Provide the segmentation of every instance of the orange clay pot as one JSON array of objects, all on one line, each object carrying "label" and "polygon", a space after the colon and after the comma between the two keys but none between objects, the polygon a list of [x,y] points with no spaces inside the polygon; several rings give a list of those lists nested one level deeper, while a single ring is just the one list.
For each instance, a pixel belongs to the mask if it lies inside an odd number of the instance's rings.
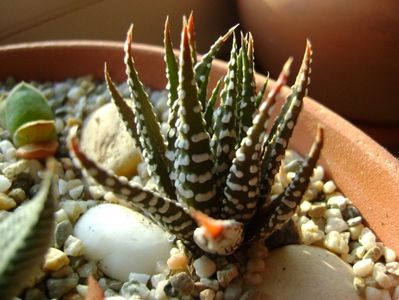
[{"label": "orange clay pot", "polygon": [[[325,141],[320,163],[326,168],[329,177],[333,179],[341,191],[356,205],[371,228],[384,243],[399,253],[399,200],[399,162],[380,146],[361,131],[339,116],[320,104],[311,99],[305,98],[303,109],[291,142],[290,147],[303,154],[307,152],[314,137],[317,124],[323,124],[325,128]],[[0,81],[11,75],[20,80],[63,80],[67,78],[90,74],[99,79],[103,79],[103,69],[105,60],[115,81],[125,81],[125,72],[123,62],[123,44],[115,42],[84,42],[56,42],[24,44],[0,47]],[[153,89],[164,89],[166,81],[164,71],[163,50],[158,47],[136,44],[133,48],[133,53],[139,73],[143,82]],[[225,62],[215,61],[211,77],[211,84],[215,84],[216,80],[225,73],[227,66]],[[265,77],[257,74],[257,81],[259,86],[264,82]],[[290,91],[286,87],[282,92],[286,94]],[[272,80],[267,88],[276,84]]]},{"label": "orange clay pot", "polygon": [[[315,51],[310,95],[349,120],[353,121],[382,144],[399,154],[399,99],[397,89],[399,85],[399,1],[395,0],[267,0],[237,0],[238,13],[244,29],[253,32],[258,66],[263,73],[270,70],[272,77],[277,76],[282,63],[291,55],[300,58],[306,37],[311,40]],[[300,59],[296,59],[296,66],[300,64]]]}]

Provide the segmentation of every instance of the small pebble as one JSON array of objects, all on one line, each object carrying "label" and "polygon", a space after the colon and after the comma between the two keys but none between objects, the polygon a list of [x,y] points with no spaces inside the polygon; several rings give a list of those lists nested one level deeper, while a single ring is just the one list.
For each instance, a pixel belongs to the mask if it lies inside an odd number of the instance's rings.
[{"label": "small pebble", "polygon": [[141,273],[135,273],[133,272],[129,274],[128,279],[130,281],[136,281],[143,284],[147,285],[148,282],[151,276],[147,274]]},{"label": "small pebble", "polygon": [[13,188],[8,194],[8,196],[14,199],[18,204],[27,199],[26,194],[24,190],[20,188]]},{"label": "small pebble", "polygon": [[395,275],[399,277],[399,262],[395,262],[397,261],[393,262],[390,262],[386,264],[386,269],[388,273]]},{"label": "small pebble", "polygon": [[22,160],[24,159],[20,160],[7,166],[7,167],[3,169],[3,173],[8,179],[12,180],[16,178],[19,174],[25,171],[29,172],[29,165],[30,165],[28,160]]},{"label": "small pebble", "polygon": [[346,206],[348,204],[348,200],[346,197],[339,195],[331,197],[327,200],[327,204],[329,207],[338,208],[342,211]]},{"label": "small pebble", "polygon": [[57,271],[51,272],[51,277],[54,278],[64,278],[72,274],[74,270],[73,269],[70,265],[65,265],[67,266],[64,266],[58,270]]},{"label": "small pebble", "polygon": [[346,221],[349,226],[355,226],[361,224],[362,220],[362,217],[360,216],[359,216],[349,219]]},{"label": "small pebble", "polygon": [[368,258],[368,259],[361,260],[357,262],[353,265],[353,269],[356,276],[363,277],[365,277],[371,273],[373,269],[374,263],[372,260],[373,259]]},{"label": "small pebble", "polygon": [[83,244],[81,240],[77,238],[72,235],[69,235],[64,244],[64,252],[69,256],[74,256],[72,257],[81,256],[83,253]]},{"label": "small pebble", "polygon": [[0,210],[9,210],[15,207],[16,207],[16,203],[14,199],[1,192],[0,193]]},{"label": "small pebble", "polygon": [[67,219],[56,224],[54,232],[54,239],[55,247],[59,249],[63,247],[64,243],[67,239],[72,233],[73,231],[73,227],[69,220]]},{"label": "small pebble", "polygon": [[368,228],[364,228],[360,234],[359,237],[359,242],[368,250],[375,246],[376,242],[376,237],[374,233]]},{"label": "small pebble", "polygon": [[383,253],[383,251],[380,246],[374,246],[366,252],[364,256],[364,259],[370,258],[375,262],[379,260]]},{"label": "small pebble", "polygon": [[206,289],[199,293],[200,300],[214,300],[216,295],[215,291],[214,291],[211,289]]},{"label": "small pebble", "polygon": [[77,271],[80,277],[83,278],[87,278],[91,275],[95,275],[97,272],[97,266],[95,262],[94,261],[90,261],[77,268]]},{"label": "small pebble", "polygon": [[325,182],[323,186],[323,191],[325,194],[329,194],[334,192],[336,190],[336,186],[334,182],[335,181],[330,180],[326,182]]},{"label": "small pebble", "polygon": [[342,232],[348,229],[348,225],[343,219],[336,217],[331,217],[327,219],[327,223],[325,227],[325,232],[328,233],[332,231]]},{"label": "small pebble", "polygon": [[205,288],[209,288],[214,290],[215,291],[219,290],[220,285],[217,279],[212,279],[204,278],[204,277],[200,279],[200,283],[204,285]]},{"label": "small pebble", "polygon": [[315,224],[313,220],[311,220],[301,225],[301,230],[302,242],[307,245],[310,245],[318,241],[323,239],[325,236],[324,232],[319,229],[319,227]]},{"label": "small pebble", "polygon": [[190,295],[194,290],[194,283],[190,276],[186,273],[185,272],[181,272],[174,275],[169,278],[169,281],[172,287],[178,294],[179,295],[183,296],[184,295]]},{"label": "small pebble", "polygon": [[363,224],[357,224],[359,225],[351,226],[349,229],[349,231],[351,235],[351,239],[354,240],[358,240],[358,239],[360,235],[363,230],[364,226]]},{"label": "small pebble", "polygon": [[340,254],[348,253],[349,249],[348,245],[342,236],[336,231],[330,231],[325,237],[324,242],[324,246],[331,251]]},{"label": "small pebble", "polygon": [[183,270],[187,268],[188,268],[188,260],[187,256],[183,253],[178,253],[174,255],[173,255],[167,260],[167,264],[170,270],[174,271],[179,270]]},{"label": "small pebble", "polygon": [[318,202],[320,203],[314,202],[311,206],[308,212],[308,215],[313,218],[320,218],[324,216],[327,209],[326,206],[327,205],[323,202]]},{"label": "small pebble", "polygon": [[228,286],[233,280],[239,276],[239,271],[236,265],[234,264],[230,264],[221,270],[217,271],[217,279],[221,286],[224,287]]},{"label": "small pebble", "polygon": [[47,288],[50,298],[59,298],[77,286],[79,280],[79,276],[75,273],[72,274],[72,275],[66,278],[58,279],[54,279],[52,278],[47,280],[46,283]]},{"label": "small pebble", "polygon": [[324,175],[324,170],[322,166],[317,166],[314,170],[313,174],[311,178],[311,182],[319,181],[323,179]]},{"label": "small pebble", "polygon": [[333,217],[339,218],[343,219],[342,214],[339,208],[329,208],[331,209],[327,209],[325,214],[325,218],[328,218],[326,219]]},{"label": "small pebble", "polygon": [[216,264],[210,259],[206,256],[204,255],[194,261],[193,263],[196,273],[199,277],[209,277],[213,275],[216,271]]},{"label": "small pebble", "polygon": [[132,280],[124,283],[120,291],[121,296],[125,297],[127,299],[131,298],[133,296],[139,296],[142,297],[137,299],[140,299],[147,298],[150,292],[146,285],[142,283],[140,283],[134,280]]},{"label": "small pebble", "polygon": [[67,255],[63,252],[62,251],[52,247],[50,247],[45,257],[45,260],[43,265],[43,269],[47,271],[54,271],[58,270],[64,266],[69,264],[69,259]]},{"label": "small pebble", "polygon": [[395,262],[396,260],[396,253],[393,249],[386,247],[385,246],[383,252],[385,259],[386,263]]},{"label": "small pebble", "polygon": [[379,286],[385,289],[388,289],[392,287],[393,285],[393,283],[391,279],[386,273],[379,271],[377,271],[373,276],[378,284],[379,284]]},{"label": "small pebble", "polygon": [[0,175],[0,192],[3,193],[7,191],[11,186],[12,183],[11,182],[6,176],[2,175]]},{"label": "small pebble", "polygon": [[242,282],[239,280],[235,280],[227,286],[224,292],[224,300],[238,300],[240,296],[238,296],[242,294],[243,287],[242,286]]},{"label": "small pebble", "polygon": [[69,190],[69,195],[70,195],[72,199],[76,200],[77,199],[81,196],[84,189],[84,186],[83,185],[79,185]]},{"label": "small pebble", "polygon": [[88,287],[87,285],[79,284],[76,287],[76,291],[78,292],[81,297],[86,297],[88,292]]},{"label": "small pebble", "polygon": [[366,285],[365,280],[361,277],[354,277],[353,284],[353,285],[355,289],[359,295],[363,295],[365,291]]}]

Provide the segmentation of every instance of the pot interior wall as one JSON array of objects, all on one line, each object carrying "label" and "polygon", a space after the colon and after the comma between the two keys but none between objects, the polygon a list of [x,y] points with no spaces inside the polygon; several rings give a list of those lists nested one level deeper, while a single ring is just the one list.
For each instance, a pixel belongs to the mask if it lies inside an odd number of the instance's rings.
[{"label": "pot interior wall", "polygon": [[[321,163],[326,169],[329,177],[335,180],[339,189],[353,201],[376,234],[383,242],[394,249],[399,253],[399,219],[397,213],[399,209],[399,164],[397,160],[363,133],[352,125],[323,106],[310,99],[305,99],[304,108],[290,146],[302,154],[307,153],[315,133],[317,124],[321,123],[325,128],[325,143],[322,154]],[[111,42],[60,42],[56,43],[41,43],[4,47],[0,47],[0,81],[11,75],[20,80],[62,80],[67,78],[91,74],[98,79],[103,79],[104,62],[106,62],[114,81],[121,82],[125,79],[122,44]],[[142,81],[152,88],[161,89],[165,87],[164,63],[162,50],[157,47],[141,45],[135,45],[133,51],[137,67]],[[224,74],[226,64],[216,60],[211,78],[211,86]],[[257,80],[259,85],[264,82],[265,77],[258,75]],[[285,88],[283,94],[289,93],[289,89]],[[269,88],[275,83],[270,81]]]}]

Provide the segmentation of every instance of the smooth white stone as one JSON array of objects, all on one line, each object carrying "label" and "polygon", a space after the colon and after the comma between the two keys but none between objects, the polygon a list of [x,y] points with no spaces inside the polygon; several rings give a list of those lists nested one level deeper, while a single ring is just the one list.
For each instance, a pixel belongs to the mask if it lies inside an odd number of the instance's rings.
[{"label": "smooth white stone", "polygon": [[204,255],[194,261],[193,265],[195,269],[196,273],[199,277],[205,277],[207,278],[213,275],[216,271],[216,264],[210,259],[206,256]]},{"label": "smooth white stone", "polygon": [[382,300],[382,296],[383,296],[382,290],[369,286],[367,286],[365,292],[365,296],[366,300]]},{"label": "smooth white stone", "polygon": [[268,300],[315,299],[332,300],[341,299],[354,300],[361,299],[357,294],[353,286],[354,275],[351,267],[337,256],[326,250],[321,248],[311,246],[299,245],[291,245],[272,251],[266,260],[266,266],[267,270],[263,275],[263,283],[260,289],[264,298]]},{"label": "smooth white stone", "polygon": [[325,232],[328,233],[332,231],[342,232],[348,229],[349,228],[347,223],[342,219],[337,217],[331,217],[327,219],[327,223],[325,228]]},{"label": "smooth white stone", "polygon": [[341,210],[343,210],[346,206],[348,203],[348,199],[343,196],[339,195],[335,196],[334,196],[328,199],[327,204],[328,206],[333,207],[337,207]]},{"label": "smooth white stone", "polygon": [[374,263],[371,258],[366,258],[368,259],[361,260],[357,262],[353,265],[353,269],[355,273],[356,276],[364,277],[370,274],[372,274],[371,273],[373,269]]},{"label": "smooth white stone", "polygon": [[0,192],[4,192],[8,190],[11,187],[11,183],[9,179],[3,175],[0,175]]},{"label": "smooth white stone", "polygon": [[143,273],[151,275],[156,273],[156,261],[167,261],[172,244],[168,240],[168,235],[161,229],[139,213],[125,207],[114,204],[101,204],[90,209],[80,218],[75,227],[74,232],[74,236],[78,237],[83,243],[84,249],[84,254],[87,259],[99,261],[99,267],[104,273],[112,278],[127,282],[130,273]]},{"label": "smooth white stone", "polygon": [[371,249],[376,243],[376,237],[374,233],[368,228],[364,228],[361,233],[359,237],[359,241],[365,248],[367,250]]}]

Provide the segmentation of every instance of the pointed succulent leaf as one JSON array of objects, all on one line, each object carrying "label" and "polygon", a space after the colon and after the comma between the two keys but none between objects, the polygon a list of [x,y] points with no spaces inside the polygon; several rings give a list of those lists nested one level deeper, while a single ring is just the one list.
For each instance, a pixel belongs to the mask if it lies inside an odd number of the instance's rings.
[{"label": "pointed succulent leaf", "polygon": [[292,92],[287,98],[273,126],[266,142],[265,151],[262,157],[260,195],[260,199],[258,205],[259,209],[268,201],[267,197],[269,194],[274,181],[275,176],[278,172],[290,138],[292,134],[303,103],[303,99],[307,92],[307,87],[310,81],[309,77],[311,72],[310,66],[311,62],[312,51],[310,43],[308,41],[305,52],[304,58],[295,83],[291,88]]},{"label": "pointed succulent leaf", "polygon": [[140,142],[139,136],[137,132],[137,126],[135,120],[134,114],[132,110],[118,90],[116,86],[112,80],[108,71],[106,63],[104,69],[104,74],[107,85],[108,91],[110,92],[111,98],[117,109],[122,120],[125,125],[127,130],[131,136],[134,140],[136,144],[140,149],[142,153],[144,149]]},{"label": "pointed succulent leaf", "polygon": [[167,86],[168,94],[167,106],[169,107],[168,125],[167,140],[167,147],[165,155],[169,162],[169,176],[173,184],[175,171],[173,166],[175,149],[176,133],[177,110],[178,108],[178,95],[177,91],[178,85],[178,66],[174,52],[170,34],[169,18],[167,18],[165,23],[164,38],[165,57],[166,67],[166,74],[168,82]]},{"label": "pointed succulent leaf", "polygon": [[[241,98],[239,106],[239,114],[240,126],[239,138],[238,142],[241,142],[246,135],[247,131],[252,124],[253,116],[256,110],[256,84],[254,74],[253,47],[253,43],[252,36],[248,35],[245,42],[243,43],[242,60],[243,77],[242,80],[242,91]],[[246,50],[246,44],[248,48]]]},{"label": "pointed succulent leaf", "polygon": [[213,167],[213,159],[210,147],[210,137],[206,130],[206,126],[205,121],[202,115],[202,106],[197,97],[197,89],[190,52],[187,27],[184,25],[181,41],[179,79],[178,98],[179,106],[178,112],[177,133],[175,162],[176,178],[175,183],[178,200],[188,206],[209,214],[213,211],[217,209],[217,205],[213,201],[216,195],[215,176],[212,171]]},{"label": "pointed succulent leaf", "polygon": [[212,135],[213,133],[213,122],[214,108],[217,101],[222,81],[222,77],[221,79],[219,79],[215,87],[212,92],[211,96],[206,105],[204,116],[206,123],[206,127],[209,134]]},{"label": "pointed succulent leaf", "polygon": [[217,176],[219,184],[224,183],[234,155],[237,135],[236,128],[236,105],[237,101],[236,86],[236,62],[237,48],[235,36],[233,36],[233,41],[229,63],[228,64],[227,73],[224,78],[224,86],[221,92],[221,102],[215,113],[214,132],[211,143],[215,154],[215,160]]},{"label": "pointed succulent leaf", "polygon": [[197,58],[196,41],[195,26],[193,10],[190,14],[190,15],[187,22],[187,26],[189,38],[190,50],[191,55],[193,64],[194,66],[197,62]]},{"label": "pointed succulent leaf", "polygon": [[80,166],[87,171],[88,175],[95,179],[99,183],[122,199],[130,202],[133,206],[141,211],[161,227],[186,243],[186,245],[192,249],[196,248],[193,241],[193,233],[197,225],[183,206],[159,194],[145,188],[138,184],[132,184],[119,178],[100,167],[92,160],[86,156],[79,146],[77,137],[72,135],[69,140],[69,145],[75,164]]},{"label": "pointed succulent leaf", "polygon": [[205,107],[205,103],[207,96],[207,89],[209,78],[211,68],[211,64],[213,60],[219,51],[222,46],[232,34],[238,25],[236,25],[228,30],[226,34],[218,38],[218,40],[212,45],[210,49],[201,59],[195,66],[195,79],[197,83],[199,89],[198,94],[198,98],[202,105],[202,107]]},{"label": "pointed succulent leaf", "polygon": [[33,199],[19,208],[4,220],[0,224],[0,299],[12,299],[17,296],[21,290],[25,287],[38,270],[51,243],[53,234],[55,205],[53,200],[49,194],[54,168],[54,164],[50,163],[39,191]]},{"label": "pointed succulent leaf", "polygon": [[224,192],[225,196],[223,208],[223,213],[226,218],[233,218],[244,223],[248,222],[255,212],[257,207],[258,195],[258,187],[260,159],[270,116],[276,101],[276,97],[282,86],[285,85],[289,72],[289,65],[284,67],[277,83],[268,95],[267,99],[261,105],[257,114],[254,118],[252,124],[238,149],[228,176],[226,186]]},{"label": "pointed succulent leaf", "polygon": [[241,42],[241,46],[236,57],[237,65],[236,63],[237,90],[237,97],[238,95],[237,103],[237,107],[239,107],[242,97],[242,93],[243,73],[243,67],[242,63],[243,57],[243,49],[246,48],[244,39],[242,38]]},{"label": "pointed succulent leaf", "polygon": [[164,193],[170,198],[175,198],[175,193],[173,185],[169,177],[168,168],[168,161],[165,156],[166,148],[164,139],[161,133],[160,126],[158,122],[148,95],[145,91],[143,85],[139,79],[134,64],[133,56],[131,52],[132,34],[133,26],[131,26],[128,32],[125,44],[125,57],[126,71],[128,78],[128,83],[131,94],[132,102],[132,107],[139,136],[140,142],[143,148],[142,156],[148,165],[150,175],[156,181],[160,191]]},{"label": "pointed succulent leaf", "polygon": [[323,130],[321,126],[318,126],[317,130],[317,134],[307,158],[301,166],[299,171],[284,192],[275,199],[267,206],[262,209],[256,214],[251,222],[248,226],[247,239],[260,238],[266,238],[276,231],[280,229],[290,220],[308,187],[310,179],[320,154],[323,143]]},{"label": "pointed succulent leaf", "polygon": [[269,74],[268,74],[266,79],[261,88],[258,92],[256,98],[256,102],[255,106],[258,110],[260,104],[262,101],[265,94],[265,93],[269,79]]}]

